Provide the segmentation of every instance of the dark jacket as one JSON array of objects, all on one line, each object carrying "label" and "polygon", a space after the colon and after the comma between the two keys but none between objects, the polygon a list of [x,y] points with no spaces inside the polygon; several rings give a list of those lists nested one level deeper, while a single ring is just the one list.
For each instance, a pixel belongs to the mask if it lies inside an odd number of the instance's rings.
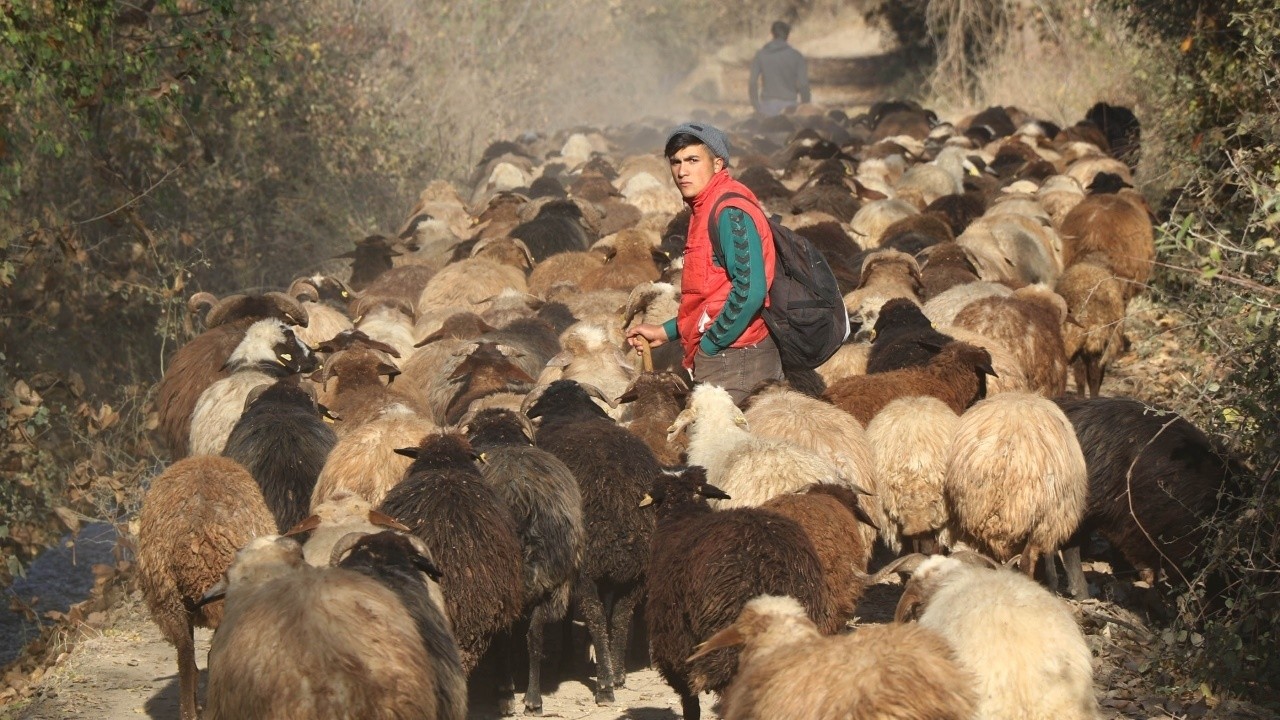
[{"label": "dark jacket", "polygon": [[[774,39],[761,48],[754,57],[751,67],[749,90],[752,107],[758,107],[761,100],[773,100],[795,103],[798,95],[800,103],[810,103],[810,90],[805,57],[784,40]],[[758,85],[763,79],[763,91]]]}]

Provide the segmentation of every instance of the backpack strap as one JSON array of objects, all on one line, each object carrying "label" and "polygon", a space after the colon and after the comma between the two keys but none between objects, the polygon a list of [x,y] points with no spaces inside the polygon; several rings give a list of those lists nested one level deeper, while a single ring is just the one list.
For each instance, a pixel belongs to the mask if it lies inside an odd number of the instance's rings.
[{"label": "backpack strap", "polygon": [[[721,268],[727,268],[726,260],[722,252],[721,244],[718,232],[718,217],[725,202],[732,199],[741,199],[750,203],[750,199],[740,193],[734,192],[727,192],[719,198],[713,206],[708,219],[708,235],[711,241],[713,254]],[[757,232],[763,239],[763,232],[761,228],[757,228]]]}]

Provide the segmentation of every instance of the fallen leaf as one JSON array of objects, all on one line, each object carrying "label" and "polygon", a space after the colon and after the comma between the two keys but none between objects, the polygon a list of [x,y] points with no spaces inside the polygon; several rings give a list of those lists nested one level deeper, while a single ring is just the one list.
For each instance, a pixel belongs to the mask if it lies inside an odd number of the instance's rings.
[{"label": "fallen leaf", "polygon": [[80,518],[79,514],[64,506],[59,506],[54,508],[54,512],[63,523],[73,534],[78,532],[80,528]]}]

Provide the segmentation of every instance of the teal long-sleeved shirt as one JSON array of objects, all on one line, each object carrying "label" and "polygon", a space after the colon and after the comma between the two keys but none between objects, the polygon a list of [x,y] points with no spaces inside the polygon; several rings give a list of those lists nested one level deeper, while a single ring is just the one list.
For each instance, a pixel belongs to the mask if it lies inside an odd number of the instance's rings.
[{"label": "teal long-sleeved shirt", "polygon": [[[708,355],[714,355],[733,344],[741,335],[764,305],[767,294],[767,278],[764,262],[761,237],[750,216],[739,208],[727,207],[720,212],[717,224],[718,245],[713,241],[713,262],[726,271],[733,286],[720,312],[706,330],[700,341],[701,350]],[[675,318],[663,324],[668,340],[676,340],[679,336]]]}]

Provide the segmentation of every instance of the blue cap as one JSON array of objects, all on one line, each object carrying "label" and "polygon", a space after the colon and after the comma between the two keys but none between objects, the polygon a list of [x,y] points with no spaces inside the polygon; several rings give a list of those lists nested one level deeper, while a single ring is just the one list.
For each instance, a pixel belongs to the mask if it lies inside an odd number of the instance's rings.
[{"label": "blue cap", "polygon": [[684,123],[672,130],[667,137],[667,143],[678,134],[685,133],[692,135],[700,140],[716,156],[722,159],[728,167],[730,158],[728,138],[722,131],[712,125],[701,123]]}]

